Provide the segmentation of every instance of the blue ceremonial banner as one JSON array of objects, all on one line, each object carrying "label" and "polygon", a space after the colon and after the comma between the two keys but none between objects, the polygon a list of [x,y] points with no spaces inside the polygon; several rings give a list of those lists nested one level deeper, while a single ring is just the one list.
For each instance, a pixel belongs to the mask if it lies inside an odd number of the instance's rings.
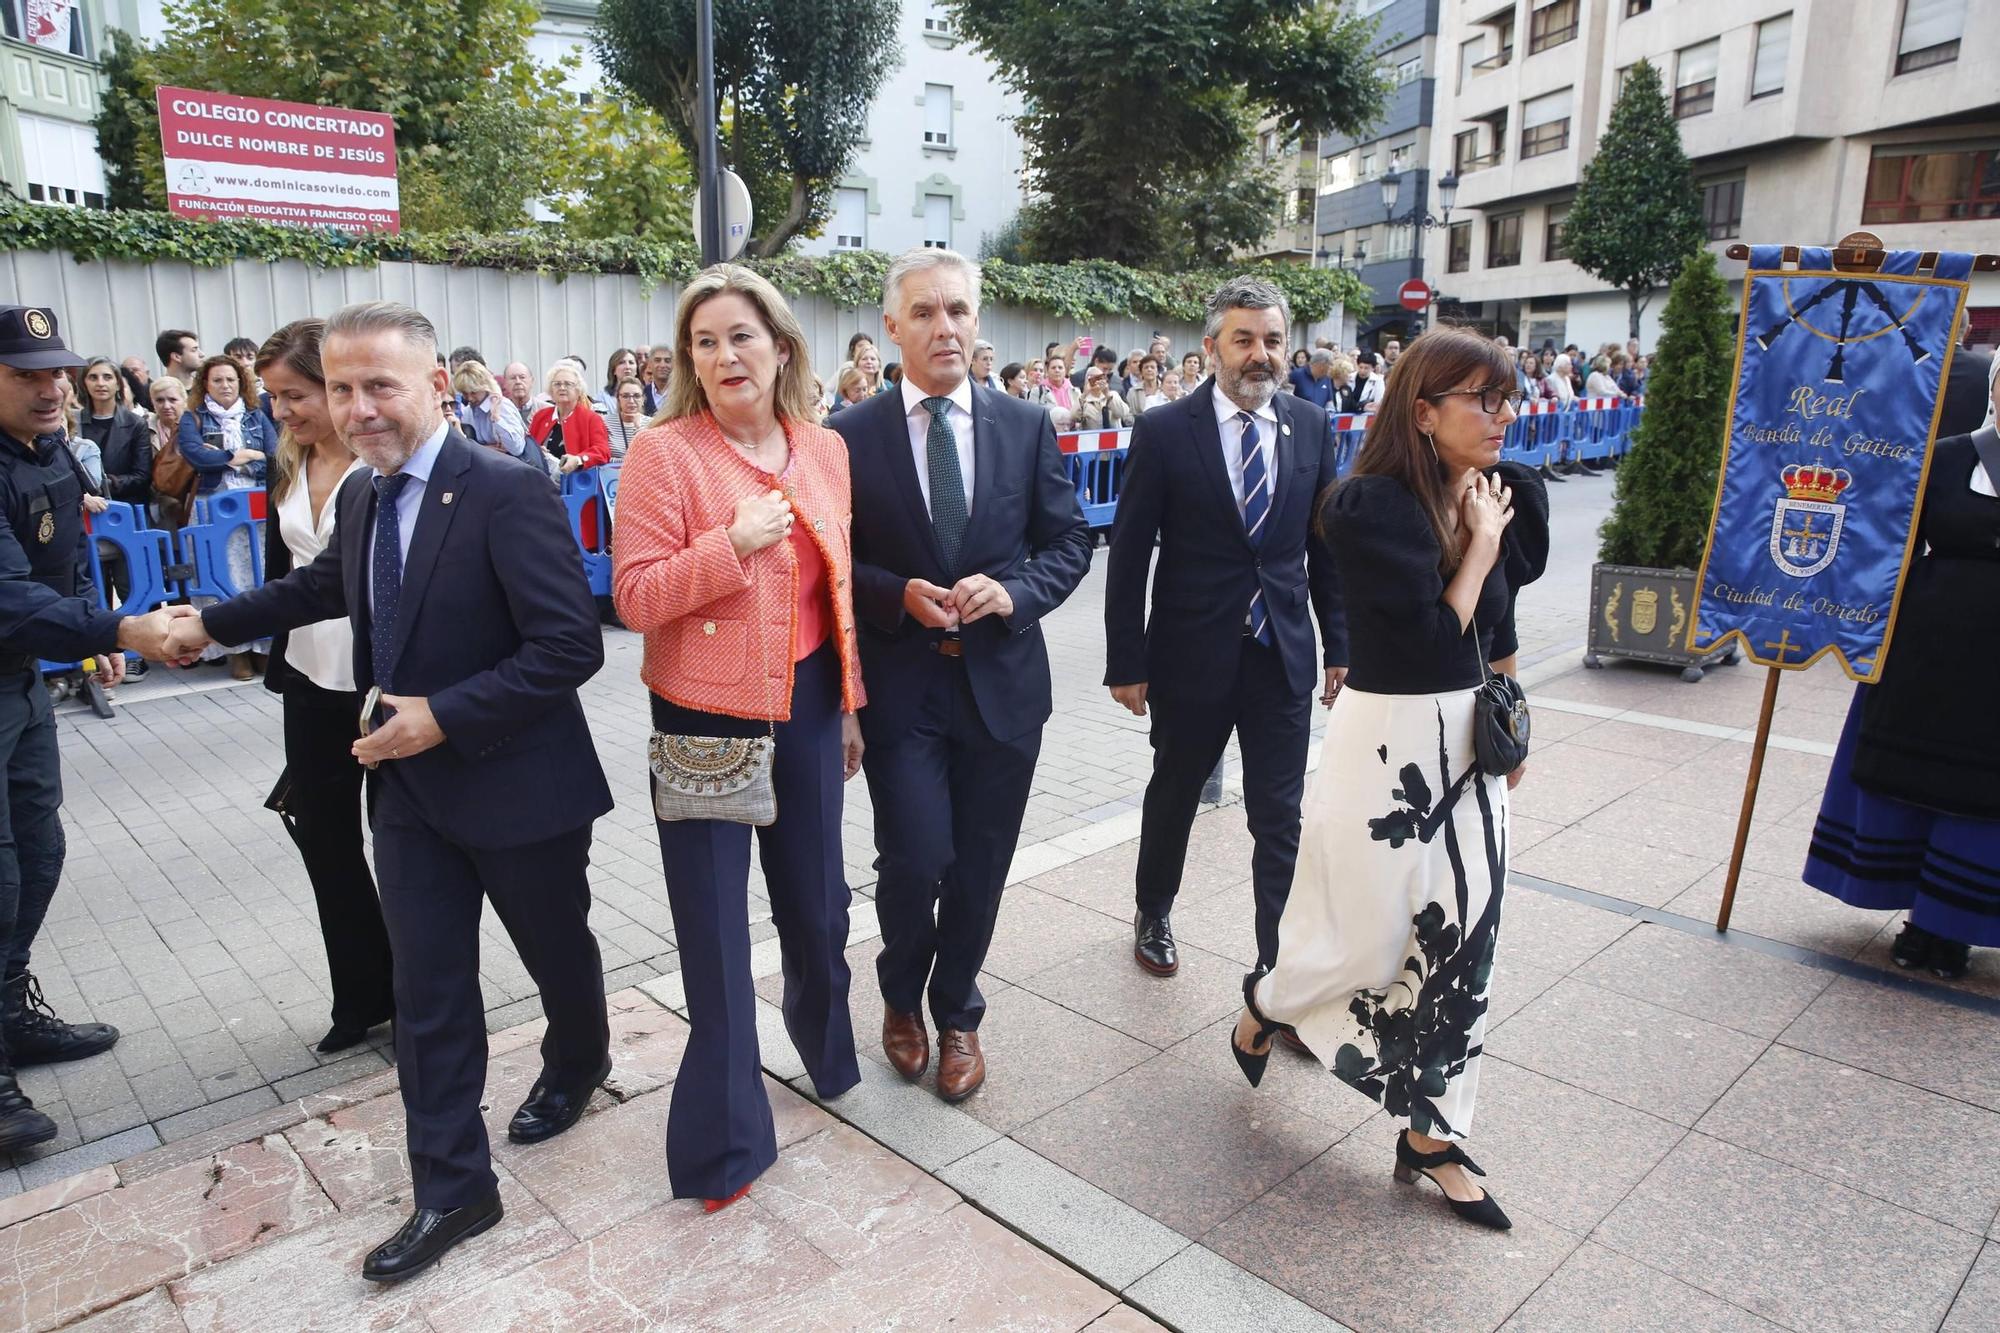
[{"label": "blue ceremonial banner", "polygon": [[1970,254],[1938,253],[1930,273],[1919,273],[1920,251],[1889,252],[1878,272],[1837,271],[1826,248],[1802,248],[1795,269],[1784,270],[1781,246],[1756,246],[1746,274],[1729,429],[1688,649],[1710,653],[1734,637],[1753,662],[1799,669],[1832,652],[1852,679],[1871,683],[1879,678],[1912,545],[1945,376],[1973,262]]}]

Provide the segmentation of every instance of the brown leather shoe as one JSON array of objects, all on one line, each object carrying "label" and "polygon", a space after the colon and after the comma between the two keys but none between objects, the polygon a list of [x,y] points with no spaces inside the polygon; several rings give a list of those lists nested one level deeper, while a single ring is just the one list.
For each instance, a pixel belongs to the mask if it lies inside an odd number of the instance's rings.
[{"label": "brown leather shoe", "polygon": [[905,1080],[914,1082],[921,1078],[930,1063],[928,1035],[921,1015],[917,1013],[901,1013],[885,1006],[882,1043],[884,1051],[891,1065]]},{"label": "brown leather shoe", "polygon": [[940,1032],[939,1051],[938,1095],[946,1102],[955,1103],[966,1099],[982,1085],[986,1074],[985,1063],[976,1032],[947,1029]]}]

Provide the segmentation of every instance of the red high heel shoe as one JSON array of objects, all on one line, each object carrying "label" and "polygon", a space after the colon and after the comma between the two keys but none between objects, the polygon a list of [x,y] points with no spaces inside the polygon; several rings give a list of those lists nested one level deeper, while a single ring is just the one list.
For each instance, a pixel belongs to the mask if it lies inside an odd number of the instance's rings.
[{"label": "red high heel shoe", "polygon": [[747,1183],[727,1197],[722,1199],[703,1199],[704,1212],[712,1214],[747,1196],[751,1187]]}]

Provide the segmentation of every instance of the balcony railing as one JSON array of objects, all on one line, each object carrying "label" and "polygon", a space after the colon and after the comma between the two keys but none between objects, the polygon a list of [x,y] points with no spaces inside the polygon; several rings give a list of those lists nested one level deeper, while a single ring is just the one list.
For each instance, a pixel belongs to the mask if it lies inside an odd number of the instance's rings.
[{"label": "balcony railing", "polygon": [[1488,154],[1467,157],[1459,161],[1456,167],[1459,176],[1498,165],[1504,160],[1504,150],[1497,148]]},{"label": "balcony railing", "polygon": [[1488,72],[1502,68],[1511,63],[1513,55],[1513,46],[1502,47],[1495,55],[1474,63],[1471,67],[1473,71],[1479,73]]}]

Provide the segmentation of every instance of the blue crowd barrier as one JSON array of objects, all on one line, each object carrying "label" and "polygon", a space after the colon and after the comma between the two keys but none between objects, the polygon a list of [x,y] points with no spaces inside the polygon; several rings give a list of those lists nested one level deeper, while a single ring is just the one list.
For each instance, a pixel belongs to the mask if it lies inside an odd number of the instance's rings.
[{"label": "blue crowd barrier", "polygon": [[[264,577],[263,559],[264,489],[218,491],[196,499],[193,514],[195,521],[182,527],[179,535],[181,555],[192,570],[182,587],[187,596],[204,596],[224,600],[262,585]],[[238,587],[230,567],[230,547],[237,534],[247,532],[254,576],[247,587]]]},{"label": "blue crowd barrier", "polygon": [[[611,596],[611,572],[609,506],[614,503],[618,468],[607,466],[582,469],[568,474],[562,479],[561,496],[568,515],[572,534],[581,552],[585,574],[594,595],[600,597]],[[587,517],[595,532],[585,533]]]}]

